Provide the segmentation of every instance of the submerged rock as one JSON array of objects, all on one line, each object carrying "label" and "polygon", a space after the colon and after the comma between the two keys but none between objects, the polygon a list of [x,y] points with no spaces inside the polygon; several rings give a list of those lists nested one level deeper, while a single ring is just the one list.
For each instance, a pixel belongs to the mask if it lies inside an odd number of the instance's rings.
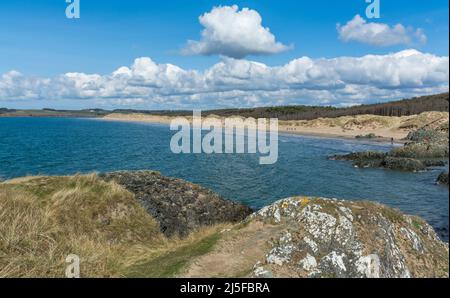
[{"label": "submerged rock", "polygon": [[438,184],[447,185],[448,187],[449,183],[449,175],[448,171],[446,174],[446,172],[442,172],[438,177],[437,180],[437,182]]},{"label": "submerged rock", "polygon": [[312,277],[349,277],[353,278],[364,277],[374,278],[381,277],[448,277],[449,254],[448,245],[441,241],[431,226],[419,218],[402,214],[398,211],[376,203],[344,201],[324,198],[292,197],[277,202],[260,210],[248,218],[248,222],[262,222],[267,225],[278,226],[283,232],[273,241],[264,261],[256,265],[252,276],[271,276]]},{"label": "submerged rock", "polygon": [[242,204],[224,199],[217,194],[211,191],[194,184],[179,179],[164,177],[157,172],[149,171],[143,171],[129,172],[126,171],[103,174],[99,176],[106,181],[113,180],[134,194],[136,198],[142,205],[155,219],[159,221],[161,230],[165,235],[170,236],[174,235],[185,236],[202,226],[212,225],[220,223],[237,222],[242,220],[248,216],[252,211],[250,208]]}]

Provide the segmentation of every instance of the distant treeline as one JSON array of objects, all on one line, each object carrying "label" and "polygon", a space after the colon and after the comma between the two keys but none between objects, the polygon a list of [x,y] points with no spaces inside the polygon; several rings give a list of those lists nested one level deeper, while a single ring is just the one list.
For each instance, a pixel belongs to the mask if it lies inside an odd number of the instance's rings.
[{"label": "distant treeline", "polygon": [[[344,108],[339,108],[328,106],[307,106],[301,105],[291,106],[265,107],[242,109],[225,109],[202,111],[202,115],[207,116],[212,114],[225,117],[230,116],[237,116],[259,118],[277,118],[280,120],[310,120],[318,118],[336,118],[334,117],[368,114],[387,116],[405,116],[417,114],[428,111],[449,111],[449,92],[440,94],[420,97],[392,102],[356,106]],[[187,116],[192,115],[192,110],[164,110],[156,111],[124,109],[118,109],[111,111],[100,109],[87,109],[78,111],[66,110],[45,109],[39,110],[15,110],[0,108],[0,114],[39,116],[43,116],[100,117],[110,113],[123,113],[127,114],[136,113],[141,113],[154,115],[173,116]]]},{"label": "distant treeline", "polygon": [[[440,94],[420,97],[392,102],[356,106],[344,108],[313,106],[292,106],[266,107],[243,109],[226,109],[202,111],[202,115],[215,115],[227,117],[228,116],[236,116],[260,118],[277,118],[280,120],[310,120],[318,118],[332,118],[344,116],[367,114],[386,116],[407,116],[417,114],[428,111],[449,111],[449,93]],[[176,116],[183,116],[192,115],[192,111],[151,111],[129,110],[116,110],[113,112],[124,113],[131,113],[135,112],[155,115]]]},{"label": "distant treeline", "polygon": [[111,113],[113,111],[109,111],[100,109],[94,109],[72,110],[60,110],[48,108],[37,110],[28,110],[14,109],[0,108],[0,116],[23,117],[83,117],[90,118],[101,117]]}]

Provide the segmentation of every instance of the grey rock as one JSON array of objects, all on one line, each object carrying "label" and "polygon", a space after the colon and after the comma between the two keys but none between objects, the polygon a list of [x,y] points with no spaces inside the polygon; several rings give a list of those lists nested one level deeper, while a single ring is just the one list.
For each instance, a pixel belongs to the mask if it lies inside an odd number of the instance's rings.
[{"label": "grey rock", "polygon": [[266,224],[276,225],[286,230],[280,234],[279,241],[274,241],[263,263],[258,265],[274,275],[310,277],[371,278],[448,277],[448,244],[442,242],[430,226],[418,218],[402,214],[398,211],[377,203],[365,202],[356,202],[321,198],[293,197],[276,202],[260,210],[249,217],[248,221],[260,221]]},{"label": "grey rock", "polygon": [[161,231],[167,236],[179,235],[183,237],[202,226],[207,226],[222,223],[233,223],[241,221],[249,215],[253,211],[248,207],[239,203],[224,199],[217,194],[211,191],[194,184],[178,179],[166,177],[161,175],[157,172],[149,171],[139,171],[131,172],[126,171],[101,174],[100,177],[105,180],[109,181],[113,180],[134,194],[136,198],[152,217],[159,221]]},{"label": "grey rock", "polygon": [[346,155],[336,155],[329,158],[333,160],[342,160],[353,161],[354,166],[360,168],[383,168],[395,170],[408,171],[412,172],[425,170],[430,167],[442,167],[446,165],[449,154],[449,142],[448,133],[440,129],[422,128],[409,134],[407,138],[408,142],[403,147],[395,148],[388,153],[372,151],[351,153]]},{"label": "grey rock", "polygon": [[272,278],[273,276],[272,272],[269,272],[271,271],[265,269],[264,267],[260,266],[260,264],[256,264],[254,268],[252,276],[258,278]]}]

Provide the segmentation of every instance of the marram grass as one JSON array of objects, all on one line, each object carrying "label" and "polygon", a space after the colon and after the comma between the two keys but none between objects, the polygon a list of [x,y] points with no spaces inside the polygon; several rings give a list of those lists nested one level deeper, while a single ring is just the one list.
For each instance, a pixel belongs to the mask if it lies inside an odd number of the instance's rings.
[{"label": "marram grass", "polygon": [[[210,249],[220,227],[210,227],[194,233],[186,239],[167,239],[159,232],[159,224],[140,206],[131,193],[115,183],[102,181],[95,174],[64,177],[28,177],[4,182],[0,184],[0,277],[64,277],[66,265],[65,260],[69,254],[79,255],[81,262],[81,277],[121,277],[130,275],[142,277],[175,275],[188,263],[189,259],[196,256],[192,251]],[[174,254],[183,262],[165,263],[165,256]]]}]

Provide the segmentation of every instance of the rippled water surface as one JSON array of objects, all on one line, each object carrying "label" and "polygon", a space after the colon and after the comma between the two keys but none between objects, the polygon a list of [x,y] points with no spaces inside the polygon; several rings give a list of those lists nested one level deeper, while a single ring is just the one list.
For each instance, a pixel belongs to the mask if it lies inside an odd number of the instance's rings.
[{"label": "rippled water surface", "polygon": [[255,208],[259,208],[276,200],[294,195],[306,195],[357,200],[374,200],[400,209],[404,212],[421,216],[434,226],[443,239],[448,240],[449,212],[448,187],[436,186],[434,182],[442,168],[419,173],[408,173],[377,169],[354,169],[349,162],[326,160],[329,155],[365,150],[390,150],[390,145],[367,143],[359,141],[280,135],[278,163],[271,165],[259,165],[258,156],[249,154],[177,155],[170,151],[170,139],[173,133],[167,126],[150,124],[113,122],[87,119],[43,118],[0,118],[0,177],[5,179],[28,175],[44,174],[48,175],[125,170],[151,169],[160,171],[164,175],[182,178],[209,188],[228,198],[241,201]]}]

